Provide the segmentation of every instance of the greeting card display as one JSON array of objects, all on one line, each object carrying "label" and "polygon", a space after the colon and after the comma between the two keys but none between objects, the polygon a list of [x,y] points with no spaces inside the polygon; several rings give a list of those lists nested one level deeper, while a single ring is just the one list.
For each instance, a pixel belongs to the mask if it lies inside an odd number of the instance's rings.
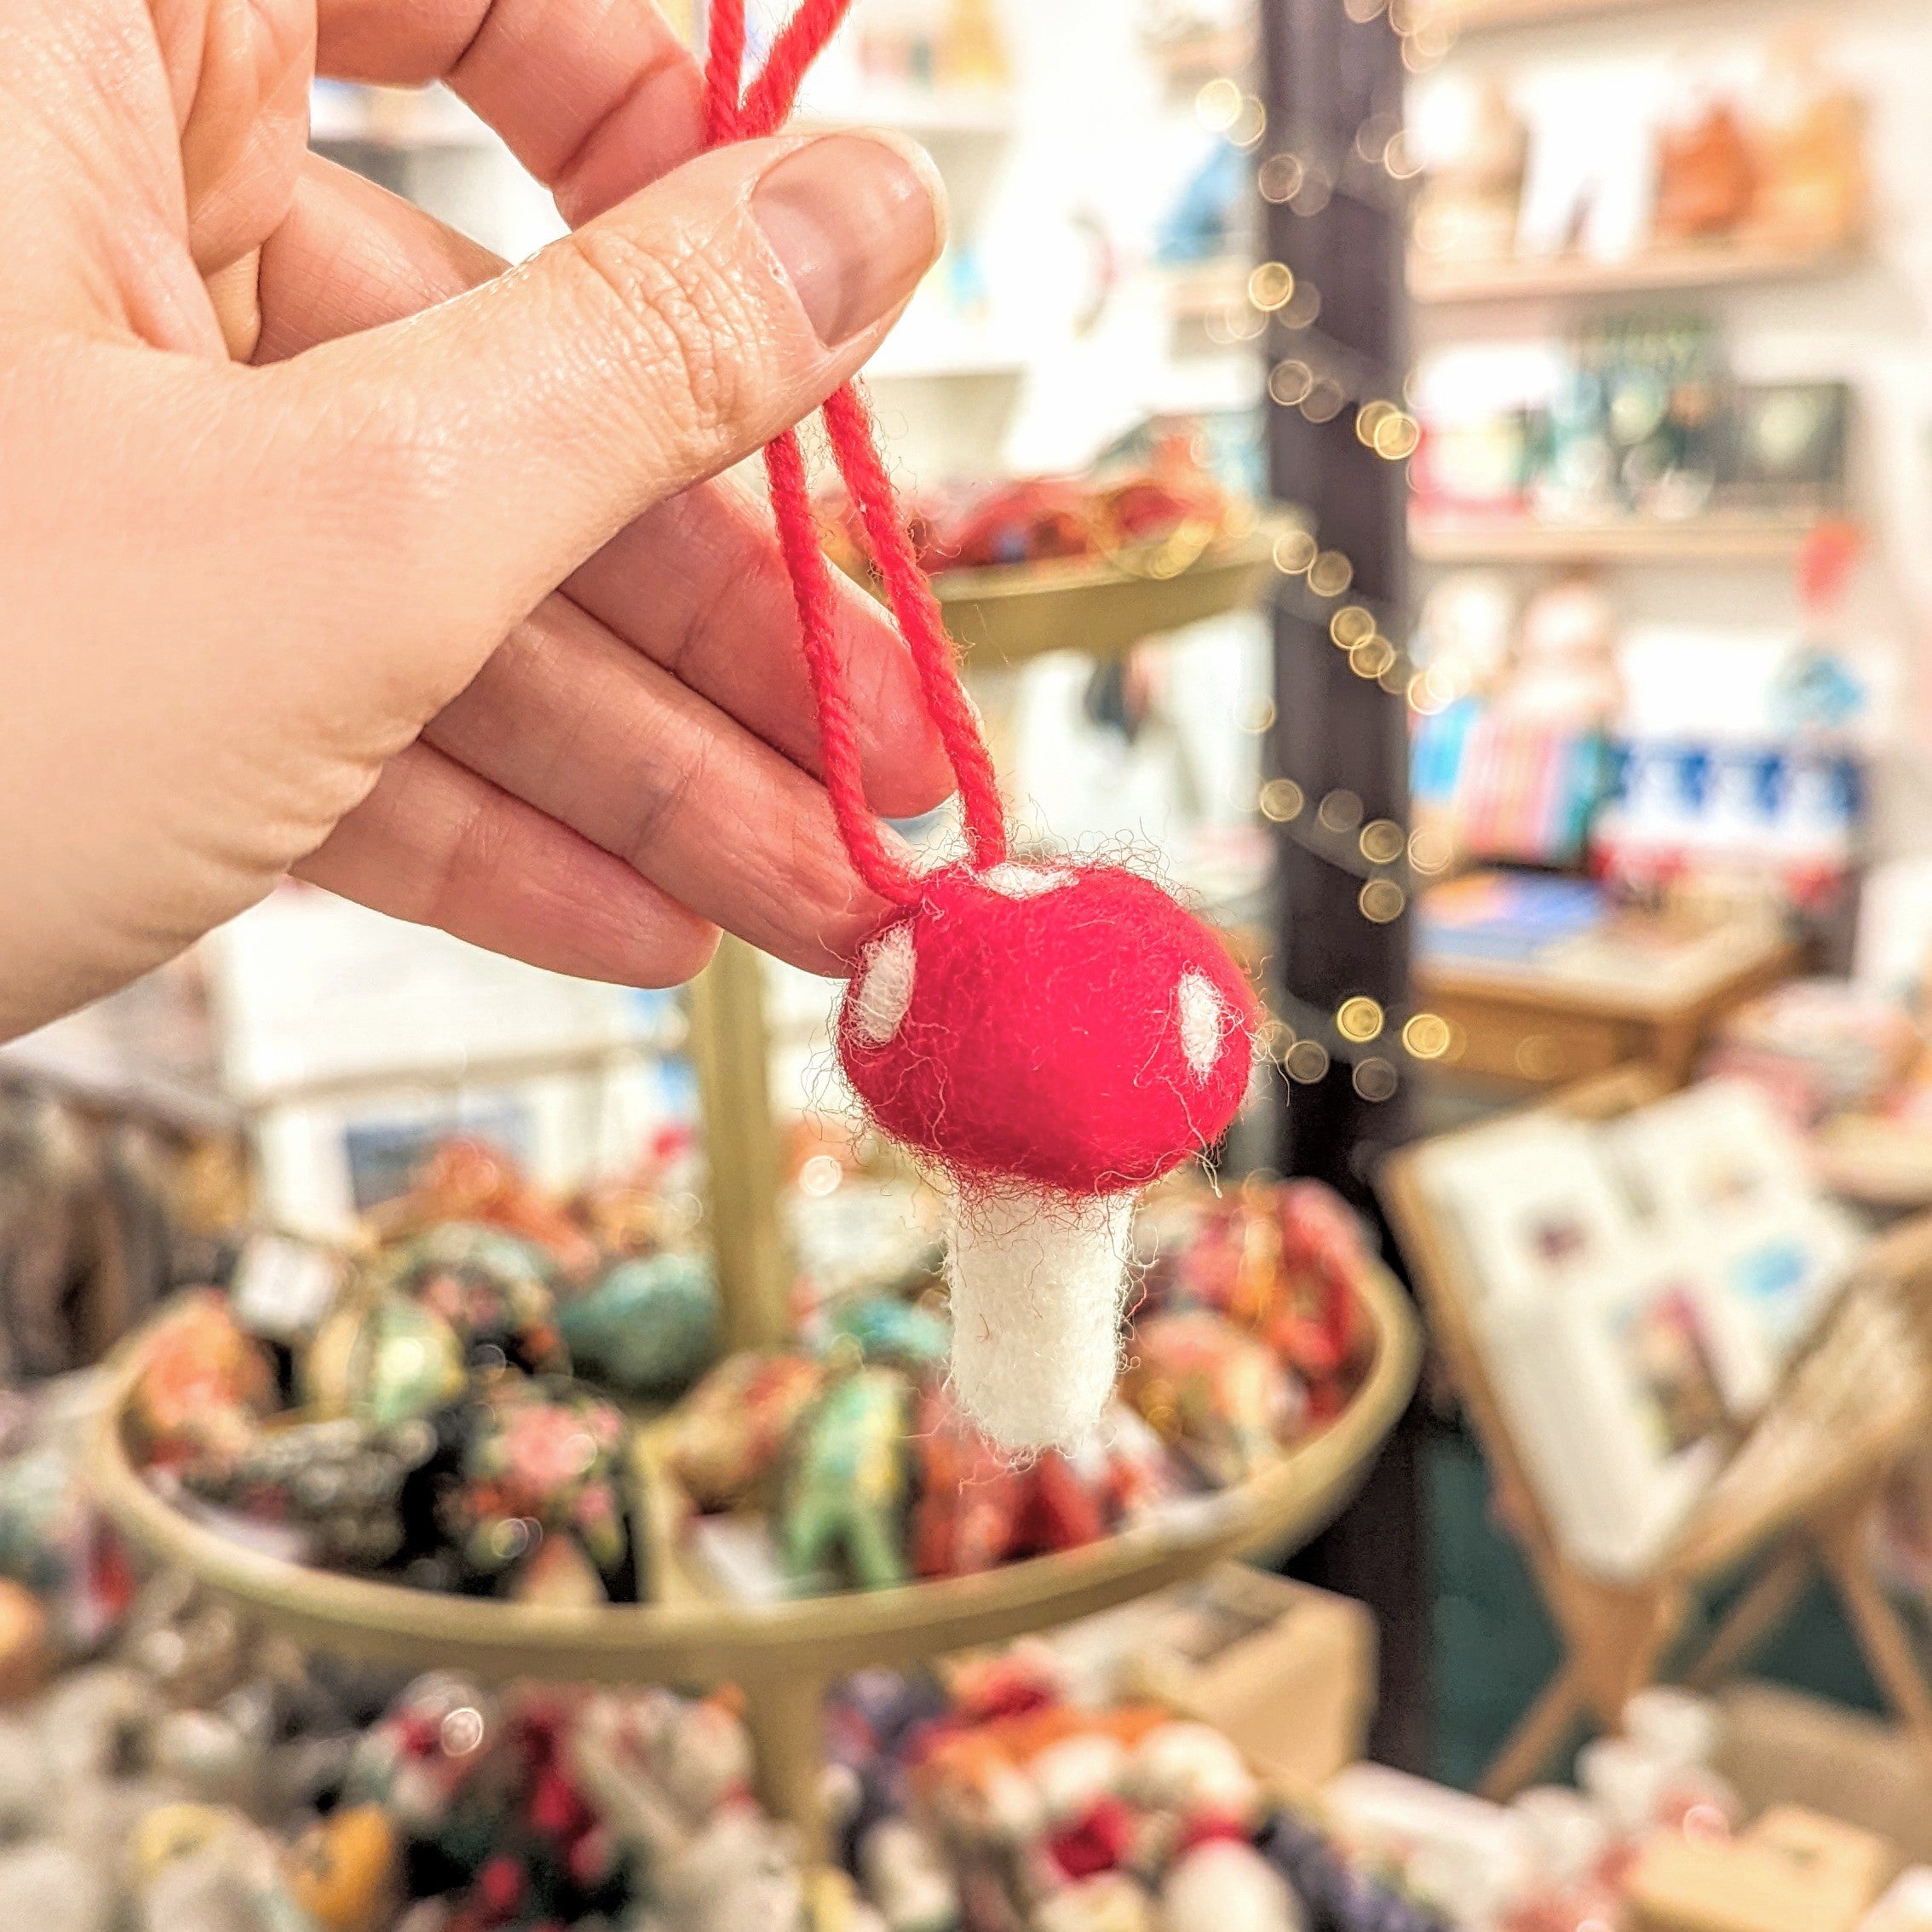
[{"label": "greeting card display", "polygon": [[1608,1123],[1544,1116],[1457,1135],[1416,1156],[1419,1180],[1468,1287],[1468,1319],[1492,1389],[1553,1532],[1576,1561],[1603,1576],[1632,1575],[1653,1561],[1780,1384],[1788,1365],[1818,1324],[1861,1251],[1855,1229],[1812,1183],[1797,1144],[1755,1090],[1716,1081]]}]

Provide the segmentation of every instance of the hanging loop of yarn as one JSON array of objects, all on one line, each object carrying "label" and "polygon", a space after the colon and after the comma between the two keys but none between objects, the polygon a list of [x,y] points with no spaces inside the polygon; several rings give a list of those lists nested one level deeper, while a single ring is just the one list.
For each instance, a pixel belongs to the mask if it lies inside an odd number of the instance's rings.
[{"label": "hanging loop of yarn", "polygon": [[[877,447],[869,409],[855,385],[847,384],[829,398],[823,411],[834,458],[858,510],[884,595],[913,660],[923,698],[958,784],[969,846],[975,865],[994,866],[1007,856],[1007,833],[998,782],[972,707],[961,685],[935,595],[916,559],[893,487]],[[838,831],[859,875],[881,897],[903,905],[917,902],[920,883],[904,864],[888,852],[865,798],[855,722],[837,635],[831,568],[820,547],[802,453],[796,433],[788,430],[767,446],[766,463],[778,533],[793,590],[819,730],[824,777]],[[710,0],[706,72],[706,144],[712,147],[772,134],[789,116],[806,72],[849,10],[853,0],[804,0],[774,41],[761,72],[740,95],[746,41],[745,0]]]},{"label": "hanging loop of yarn", "polygon": [[[834,1030],[840,1065],[877,1125],[943,1171],[952,1186],[947,1262],[953,1324],[952,1383],[966,1411],[994,1440],[1020,1454],[1081,1442],[1098,1423],[1114,1383],[1135,1193],[1216,1143],[1237,1113],[1249,1078],[1259,1013],[1246,979],[1217,936],[1154,883],[1115,865],[1012,861],[998,782],[929,584],[918,565],[860,390],[847,385],[824,405],[828,440],[959,787],[968,857],[920,876],[887,848],[865,794],[855,720],[837,637],[831,568],[819,544],[800,443],[787,431],[766,449],[775,523],[793,592],[819,732],[823,775],[842,840],[860,878],[893,908],[862,949]],[[746,88],[745,0],[710,0],[706,124],[710,145],[769,135],[790,113],[805,72],[847,14],[852,0],[802,0]]]}]

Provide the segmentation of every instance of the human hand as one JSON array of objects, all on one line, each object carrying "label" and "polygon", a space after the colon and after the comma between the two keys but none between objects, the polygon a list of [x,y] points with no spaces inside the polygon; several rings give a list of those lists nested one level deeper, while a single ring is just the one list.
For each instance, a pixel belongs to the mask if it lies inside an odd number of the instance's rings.
[{"label": "human hand", "polygon": [[[876,348],[941,244],[937,185],[923,159],[874,136],[779,137],[699,156],[701,75],[645,0],[0,0],[0,177],[7,180],[0,341],[0,1039],[127,980],[262,896],[285,872],[555,969],[648,985],[687,978],[708,957],[719,923],[810,969],[836,972],[882,909],[851,873],[816,777],[816,742],[787,579],[763,508],[720,472],[810,411]],[[305,152],[308,82],[318,56],[324,72],[403,83],[446,77],[554,192],[574,234],[511,272],[411,208]],[[842,584],[842,630],[872,804],[894,816],[929,808],[951,788],[903,647],[864,594]]]}]

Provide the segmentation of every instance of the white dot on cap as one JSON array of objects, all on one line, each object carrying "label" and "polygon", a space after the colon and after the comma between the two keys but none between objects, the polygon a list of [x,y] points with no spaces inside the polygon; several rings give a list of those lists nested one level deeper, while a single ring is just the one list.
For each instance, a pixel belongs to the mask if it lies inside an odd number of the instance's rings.
[{"label": "white dot on cap", "polygon": [[1205,975],[1191,970],[1182,974],[1178,987],[1178,1025],[1183,1055],[1191,1070],[1204,1079],[1215,1065],[1231,1018],[1222,996]]},{"label": "white dot on cap", "polygon": [[1013,900],[1023,900],[1040,896],[1070,883],[1075,876],[1071,871],[1062,868],[1030,866],[1006,861],[977,875],[979,883],[999,896]]},{"label": "white dot on cap", "polygon": [[866,951],[861,962],[859,981],[852,994],[855,1026],[862,1041],[877,1047],[888,1042],[897,1032],[910,1005],[914,989],[916,957],[912,933],[908,923],[895,924]]}]

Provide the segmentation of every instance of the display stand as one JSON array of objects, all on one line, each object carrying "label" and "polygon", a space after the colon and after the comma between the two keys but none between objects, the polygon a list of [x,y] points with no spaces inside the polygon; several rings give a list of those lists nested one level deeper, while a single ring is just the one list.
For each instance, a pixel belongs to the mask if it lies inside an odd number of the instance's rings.
[{"label": "display stand", "polygon": [[[1932,1757],[1932,1690],[1872,1567],[1870,1531],[1889,1477],[1922,1439],[1932,1395],[1925,1346],[1925,1302],[1932,1287],[1932,1216],[1906,1222],[1876,1245],[1817,1338],[1649,1573],[1615,1583],[1589,1572],[1566,1553],[1542,1508],[1508,1423],[1470,1316],[1475,1293],[1459,1247],[1442,1227],[1422,1178],[1430,1141],[1398,1154],[1382,1170],[1381,1189],[1429,1314],[1431,1331],[1475,1431],[1565,1653],[1558,1670],[1486,1772],[1483,1795],[1504,1799],[1539,1776],[1584,1722],[1613,1729],[1628,1698],[1676,1664],[1689,1684],[1704,1688],[1735,1668],[1780,1625],[1814,1575],[1822,1574],[1836,1592],[1875,1677],[1909,1734]],[[1849,1402],[1841,1394],[1849,1308],[1859,1296],[1883,1298],[1908,1314],[1915,1359],[1879,1383],[1854,1377]],[[1645,1072],[1624,1072],[1573,1090],[1546,1104],[1578,1118],[1609,1118],[1659,1097],[1660,1085]],[[1714,1633],[1688,1660],[1679,1655],[1703,1586],[1742,1573],[1752,1579]]]},{"label": "display stand", "polygon": [[127,1394],[139,1358],[139,1337],[123,1351],[90,1452],[92,1490],[118,1528],[148,1556],[185,1570],[268,1627],[317,1647],[417,1667],[463,1669],[486,1679],[741,1687],[758,1749],[762,1792],[773,1812],[798,1826],[808,1859],[821,1854],[819,1705],[830,1681],[863,1665],[894,1665],[1011,1638],[1118,1605],[1197,1575],[1231,1555],[1282,1554],[1321,1528],[1351,1496],[1414,1387],[1421,1337],[1400,1289],[1378,1271],[1357,1285],[1376,1344],[1365,1383],[1339,1417],[1241,1486],[1199,1499],[1186,1509],[1079,1549],[968,1575],[886,1590],[755,1604],[702,1596],[687,1585],[657,1525],[653,1571],[664,1599],[641,1605],[569,1609],[453,1596],[307,1567],[254,1549],[176,1509],[142,1479],[129,1457],[123,1428]]},{"label": "display stand", "polygon": [[690,987],[692,1055],[699,1090],[706,1157],[709,1229],[726,1317],[725,1343],[734,1350],[775,1345],[790,1333],[787,1303],[789,1271],[778,1218],[781,1158],[769,1097],[769,1038],[765,1019],[764,959],[750,944],[729,934],[722,937],[717,954]]},{"label": "display stand", "polygon": [[1217,536],[1188,555],[1164,543],[1121,553],[1113,557],[949,571],[933,579],[948,633],[961,647],[969,672],[986,665],[1016,665],[1049,653],[1074,647],[1095,658],[1118,656],[1140,641],[1253,605],[1274,572],[1273,548],[1289,526],[1278,516],[1262,520],[1244,532]]}]

